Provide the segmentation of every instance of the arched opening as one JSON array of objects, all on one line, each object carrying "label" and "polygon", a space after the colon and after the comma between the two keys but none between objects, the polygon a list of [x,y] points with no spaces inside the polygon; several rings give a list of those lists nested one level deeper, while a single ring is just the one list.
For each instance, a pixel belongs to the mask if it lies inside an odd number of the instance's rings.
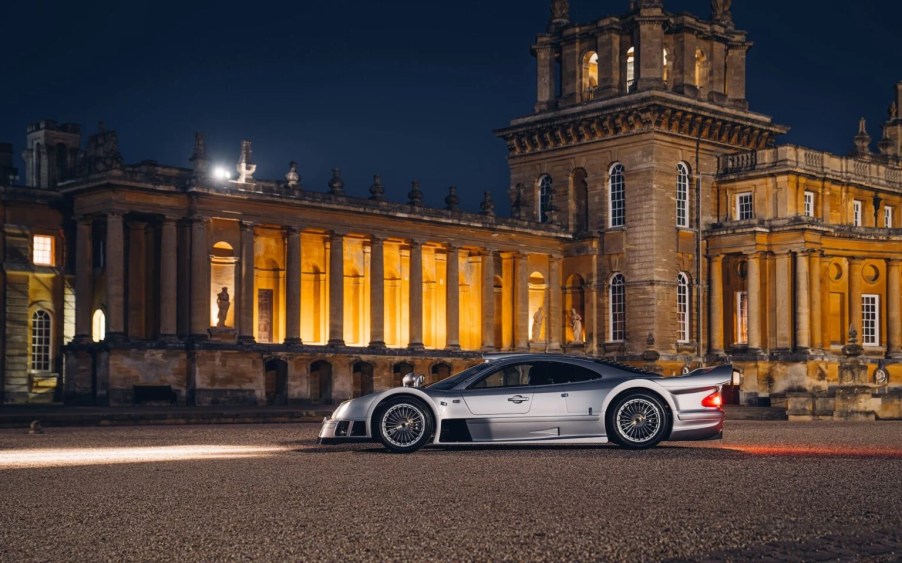
[{"label": "arched opening", "polygon": [[105,320],[105,313],[99,308],[94,311],[92,318],[92,339],[95,343],[104,340],[106,327]]},{"label": "arched opening", "polygon": [[444,362],[438,362],[440,363],[433,364],[430,370],[430,384],[444,379],[452,375],[452,367],[448,364]]},{"label": "arched opening", "polygon": [[689,196],[690,174],[688,165],[680,161],[677,166],[676,204],[676,226],[682,228],[689,228]]},{"label": "arched opening", "polygon": [[231,328],[235,326],[235,310],[234,301],[237,258],[231,244],[225,241],[217,241],[212,248],[210,259],[211,326],[219,328]]},{"label": "arched opening", "polygon": [[358,361],[353,364],[352,369],[352,397],[358,397],[370,394],[374,392],[374,368],[373,364],[366,362]]},{"label": "arched opening", "polygon": [[626,69],[626,87],[628,93],[634,91],[635,83],[635,47],[630,47],[627,52]]},{"label": "arched opening", "polygon": [[593,99],[595,97],[599,81],[598,66],[598,54],[593,51],[589,51],[583,56],[582,69],[582,84],[583,100],[586,101]]},{"label": "arched opening", "polygon": [[626,301],[625,296],[625,279],[622,274],[616,273],[611,277],[609,292],[609,342],[623,342],[625,339],[625,305]]},{"label": "arched opening", "polygon": [[[366,291],[364,275],[355,267],[346,267],[344,281],[344,304],[343,308],[344,320],[344,339],[348,345],[357,346],[366,344],[364,334],[365,322],[369,316],[365,315]],[[351,259],[347,256],[346,260]]]},{"label": "arched opening", "polygon": [[302,298],[301,337],[303,342],[313,344],[324,344],[326,340],[326,332],[324,325],[326,301],[325,297],[326,283],[324,270],[316,264],[306,263],[302,269],[302,283],[301,290]]},{"label": "arched opening", "polygon": [[392,371],[392,387],[399,387],[403,385],[403,377],[408,374],[414,372],[414,366],[407,362],[399,362],[394,365]]},{"label": "arched opening", "polygon": [[288,366],[286,361],[278,358],[270,358],[265,363],[264,370],[265,392],[267,404],[274,405],[283,405],[287,404],[287,394]]},{"label": "arched opening", "polygon": [[32,316],[31,331],[31,358],[30,367],[33,372],[51,372],[51,366],[52,335],[51,330],[51,316],[47,311],[40,309],[34,312]]},{"label": "arched opening", "polygon": [[670,59],[670,54],[667,48],[663,48],[663,69],[662,76],[665,83],[669,85],[670,77],[670,66],[671,68]]},{"label": "arched opening", "polygon": [[623,164],[616,163],[611,166],[609,173],[609,227],[621,227],[625,225],[625,177]]},{"label": "arched opening", "polygon": [[698,88],[700,92],[705,90],[708,82],[707,61],[704,53],[701,49],[697,49],[695,53],[695,58],[694,81],[696,88]]},{"label": "arched opening", "polygon": [[538,183],[538,200],[539,204],[538,211],[538,216],[540,223],[548,223],[550,219],[549,213],[551,210],[553,194],[553,181],[550,175],[545,174],[540,177]]},{"label": "arched opening", "polygon": [[546,314],[545,307],[546,285],[544,276],[539,272],[532,272],[529,278],[529,311],[532,319],[530,324],[529,333],[529,341],[534,342],[543,342],[547,333],[545,329],[545,320]]},{"label": "arched opening", "polygon": [[493,282],[493,289],[494,317],[493,326],[494,344],[497,349],[501,349],[504,347],[503,322],[504,305],[503,292],[503,281],[501,276],[495,276]]},{"label": "arched opening", "polygon": [[565,342],[577,344],[585,342],[584,322],[585,318],[585,281],[579,274],[572,274],[567,280],[564,291],[564,308],[566,320],[565,328],[564,332],[565,336]]},{"label": "arched opening", "polygon": [[570,217],[570,227],[577,232],[588,232],[590,219],[587,174],[586,170],[582,168],[576,168],[572,175]]},{"label": "arched opening", "polygon": [[322,404],[331,404],[333,400],[332,397],[332,386],[333,382],[332,371],[332,366],[329,362],[320,360],[312,363],[310,369],[310,396],[313,401]]}]

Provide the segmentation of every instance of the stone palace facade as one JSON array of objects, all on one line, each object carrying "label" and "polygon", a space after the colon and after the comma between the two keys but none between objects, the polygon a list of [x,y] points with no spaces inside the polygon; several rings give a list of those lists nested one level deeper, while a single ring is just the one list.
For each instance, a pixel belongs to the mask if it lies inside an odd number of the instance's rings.
[{"label": "stone palace facade", "polygon": [[856,383],[870,393],[857,410],[898,417],[902,379],[902,119],[902,84],[898,85],[876,154],[863,121],[849,157],[775,143],[789,129],[750,109],[745,96],[747,35],[735,27],[727,3],[714,2],[710,19],[667,12],[659,0],[631,0],[627,13],[586,24],[571,23],[567,2],[558,0],[531,50],[537,62],[536,111],[495,132],[509,147],[511,217],[501,217],[487,192],[479,213],[462,212],[452,187],[443,208],[428,208],[415,181],[405,202],[390,202],[377,176],[366,199],[347,195],[338,169],[325,192],[303,186],[294,162],[280,181],[257,179],[250,141],[244,141],[233,178],[216,177],[199,133],[189,167],[123,163],[116,133],[102,128],[82,145],[80,126],[43,121],[28,127],[23,185],[15,181],[11,145],[0,145],[3,214],[0,348],[4,361],[0,383],[3,403],[55,400],[83,404],[129,404],[138,385],[170,385],[183,404],[265,404],[307,400],[326,404],[395,385],[411,370],[432,381],[480,361],[485,352],[543,351],[611,358],[675,375],[688,368],[731,361],[745,372],[736,400],[750,404],[784,404],[804,396],[809,414],[835,407],[835,388]]}]

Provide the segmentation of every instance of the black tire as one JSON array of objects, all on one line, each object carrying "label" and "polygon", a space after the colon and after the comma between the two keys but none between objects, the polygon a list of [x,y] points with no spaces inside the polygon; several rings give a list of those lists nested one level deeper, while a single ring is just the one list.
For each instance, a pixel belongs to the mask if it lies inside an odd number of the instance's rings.
[{"label": "black tire", "polygon": [[430,409],[421,401],[413,397],[403,396],[390,399],[379,405],[373,418],[373,433],[387,449],[396,453],[412,453],[418,450],[428,442],[433,433],[434,423]]},{"label": "black tire", "polygon": [[662,400],[651,393],[637,391],[626,394],[618,399],[609,407],[607,415],[607,427],[610,441],[625,449],[646,449],[655,446],[664,439],[670,425],[669,412]]}]

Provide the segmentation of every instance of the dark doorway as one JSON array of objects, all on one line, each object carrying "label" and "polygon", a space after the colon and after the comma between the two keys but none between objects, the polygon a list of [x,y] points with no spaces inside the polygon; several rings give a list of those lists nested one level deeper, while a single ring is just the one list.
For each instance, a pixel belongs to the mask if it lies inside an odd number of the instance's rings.
[{"label": "dark doorway", "polygon": [[310,373],[311,395],[311,400],[323,404],[332,404],[332,367],[330,363],[325,361],[316,361],[311,366]]},{"label": "dark doorway", "polygon": [[365,362],[357,362],[353,364],[353,387],[352,391],[353,397],[358,397],[370,394],[374,392],[374,369],[372,364]]},{"label": "dark doorway", "polygon": [[431,369],[431,373],[430,384],[439,381],[448,377],[451,375],[451,366],[446,363],[442,362],[433,365]]},{"label": "dark doorway", "polygon": [[414,367],[412,364],[405,362],[399,362],[393,366],[393,372],[392,387],[398,387],[402,386],[404,376],[414,371]]},{"label": "dark doorway", "polygon": [[287,379],[288,369],[287,362],[281,359],[273,358],[266,361],[265,366],[265,391],[267,404],[272,405],[283,405],[287,404]]}]

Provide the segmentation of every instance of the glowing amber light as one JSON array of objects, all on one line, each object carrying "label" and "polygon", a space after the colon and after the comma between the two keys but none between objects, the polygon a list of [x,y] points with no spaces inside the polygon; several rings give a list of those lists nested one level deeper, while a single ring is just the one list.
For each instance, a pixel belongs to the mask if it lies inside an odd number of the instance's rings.
[{"label": "glowing amber light", "polygon": [[715,408],[720,408],[722,405],[722,397],[719,391],[716,391],[710,395],[706,397],[702,400],[702,406],[706,407]]}]

